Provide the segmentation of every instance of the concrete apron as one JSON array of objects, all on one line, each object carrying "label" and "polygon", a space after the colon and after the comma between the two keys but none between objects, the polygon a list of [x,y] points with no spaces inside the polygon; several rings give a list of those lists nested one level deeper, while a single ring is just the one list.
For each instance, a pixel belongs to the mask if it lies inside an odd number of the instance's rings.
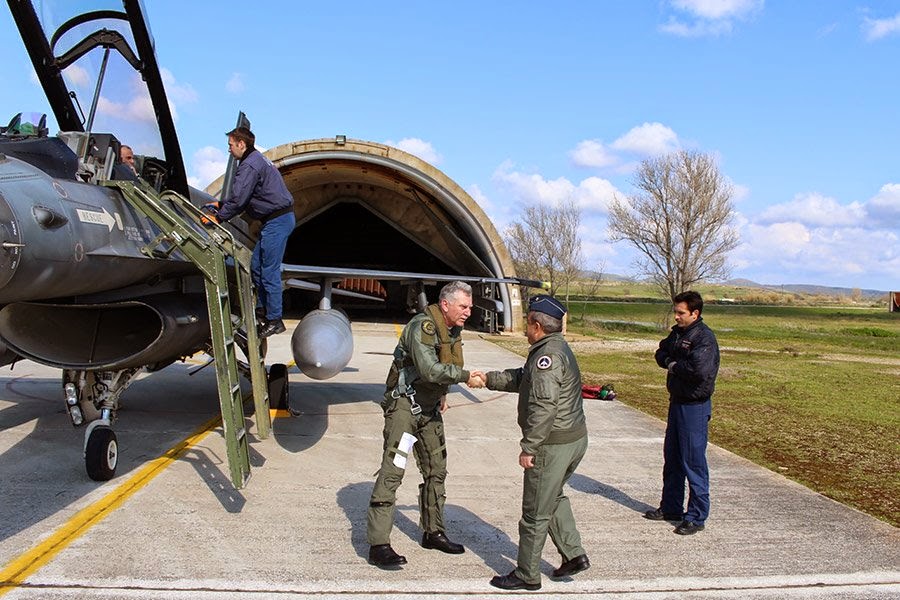
[{"label": "concrete apron", "polygon": [[[512,596],[488,585],[491,576],[514,569],[521,494],[515,395],[453,386],[445,419],[449,458],[446,515],[448,537],[465,545],[466,554],[452,556],[421,548],[417,501],[418,471],[411,463],[400,491],[392,545],[410,561],[402,570],[387,572],[368,565],[365,521],[367,504],[381,452],[382,415],[378,403],[399,327],[354,324],[356,347],[349,368],[329,382],[311,381],[291,367],[290,397],[302,416],[275,418],[272,437],[251,443],[252,477],[247,488],[236,492],[230,484],[221,430],[200,437],[184,455],[137,484],[128,481],[145,466],[192,433],[218,411],[212,367],[189,377],[181,364],[147,376],[127,390],[116,427],[121,452],[117,478],[101,485],[86,478],[81,455],[82,431],[73,429],[64,414],[58,371],[25,362],[0,373],[0,561],[6,579],[17,558],[39,564],[20,585],[0,588],[0,598],[391,598]],[[900,593],[900,531],[714,446],[709,448],[712,511],[705,531],[689,537],[673,535],[673,523],[645,521],[640,514],[657,506],[660,494],[664,423],[613,401],[586,400],[591,446],[567,489],[592,568],[567,581],[553,581],[547,577],[561,562],[549,540],[545,548],[543,590],[522,596],[629,598],[890,598]],[[484,370],[520,366],[524,360],[468,332],[465,351],[468,366]],[[272,338],[267,362],[290,362],[289,333]],[[88,523],[72,525],[84,508],[98,513]],[[109,493],[123,494],[123,483],[132,487],[122,502],[109,501]],[[52,541],[47,555],[35,556],[34,547]]]}]

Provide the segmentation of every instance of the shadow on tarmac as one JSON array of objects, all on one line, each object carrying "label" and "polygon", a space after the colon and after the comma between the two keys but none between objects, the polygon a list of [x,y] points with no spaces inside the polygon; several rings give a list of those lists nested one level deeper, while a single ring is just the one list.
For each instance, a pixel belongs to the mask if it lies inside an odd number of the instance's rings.
[{"label": "shadow on tarmac", "polygon": [[585,476],[575,472],[570,478],[568,483],[574,490],[588,494],[596,494],[641,514],[649,510],[654,510],[657,506],[652,506],[642,501],[635,499],[614,487]]},{"label": "shadow on tarmac", "polygon": [[[21,374],[15,372],[0,378],[0,400],[7,405],[0,409],[0,432],[8,439],[16,438],[14,443],[4,443],[0,458],[4,465],[4,477],[0,479],[0,540],[4,540],[64,510],[101,487],[113,489],[149,461],[158,458],[219,411],[214,371],[203,372],[194,377],[187,377],[196,365],[176,363],[167,367],[164,375],[148,374],[135,381],[122,396],[118,418],[113,426],[119,441],[119,460],[115,477],[107,482],[92,481],[86,474],[83,455],[84,427],[73,427],[64,407],[61,378],[42,376],[45,367],[22,363]],[[235,498],[227,470],[227,462],[211,455],[209,450],[199,445],[180,459],[191,463],[226,509],[233,512],[243,505],[243,497]],[[204,381],[198,385],[185,384],[196,379]],[[31,431],[14,431],[29,426]]]},{"label": "shadow on tarmac", "polygon": [[[504,531],[463,507],[447,503],[445,507],[445,523],[452,526],[447,528],[448,537],[464,545],[468,551],[481,558],[485,565],[499,574],[506,574],[515,569],[518,549],[517,544]],[[369,547],[366,534],[368,505],[375,480],[368,482],[360,482],[349,484],[340,489],[337,494],[337,502],[345,514],[351,526],[351,541],[356,555],[367,562]],[[397,505],[394,520],[394,529],[412,540],[417,545],[421,543],[422,531],[418,523],[406,515],[413,511],[418,514],[418,505]],[[552,571],[555,567],[542,559],[541,570],[545,572]]]},{"label": "shadow on tarmac", "polygon": [[[274,438],[281,447],[291,453],[297,453],[309,449],[321,439],[329,427],[329,407],[344,404],[358,404],[362,414],[383,413],[378,405],[382,401],[385,387],[383,383],[341,383],[330,380],[326,382],[289,382],[289,400],[291,408],[300,414],[291,418],[273,419],[272,430]],[[365,402],[358,399],[365,398]],[[348,414],[348,410],[341,414]]]}]

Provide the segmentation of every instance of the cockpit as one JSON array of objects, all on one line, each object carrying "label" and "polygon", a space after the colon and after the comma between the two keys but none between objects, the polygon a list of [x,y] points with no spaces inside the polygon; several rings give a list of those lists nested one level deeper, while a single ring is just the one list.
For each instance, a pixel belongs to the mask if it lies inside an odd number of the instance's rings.
[{"label": "cockpit", "polygon": [[[0,129],[0,150],[33,164],[56,176],[92,183],[139,177],[161,192],[165,187],[186,193],[187,183],[170,108],[167,101],[143,7],[139,0],[94,0],[86,4],[95,8],[74,15],[73,3],[62,1],[10,3],[11,9],[51,108],[51,117],[41,113],[19,113]],[[120,153],[123,143],[133,150],[136,172],[121,162]],[[49,131],[58,127],[58,134],[50,136]]]}]

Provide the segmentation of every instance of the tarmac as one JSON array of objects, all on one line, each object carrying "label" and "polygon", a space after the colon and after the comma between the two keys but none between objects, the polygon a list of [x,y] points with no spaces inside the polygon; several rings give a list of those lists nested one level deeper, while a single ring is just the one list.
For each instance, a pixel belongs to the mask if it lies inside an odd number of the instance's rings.
[{"label": "tarmac", "polygon": [[[88,479],[82,457],[83,429],[72,427],[65,412],[59,371],[26,361],[0,371],[0,596],[3,600],[78,598],[104,599],[465,598],[506,597],[661,599],[780,598],[883,599],[900,597],[900,529],[838,503],[718,447],[709,446],[712,510],[705,530],[693,536],[673,535],[674,523],[647,521],[640,514],[657,506],[661,486],[663,422],[615,401],[585,400],[591,446],[567,490],[592,567],[562,582],[548,578],[561,561],[549,539],[543,556],[543,588],[538,592],[503,592],[488,585],[489,578],[514,569],[522,493],[515,395],[453,386],[445,419],[449,457],[445,518],[448,536],[467,548],[461,556],[421,548],[417,500],[419,473],[411,464],[400,491],[392,545],[410,561],[401,571],[384,571],[367,564],[366,510],[381,452],[383,419],[378,403],[399,327],[354,324],[355,353],[348,367],[331,381],[313,381],[290,368],[290,401],[300,416],[277,415],[269,438],[251,443],[252,478],[243,490],[234,490],[229,479],[224,440],[213,419],[218,413],[214,368],[197,369],[197,359],[143,376],[126,391],[115,427],[120,449],[117,477],[103,484]],[[524,359],[466,331],[466,365],[485,370],[520,366]],[[290,362],[289,332],[270,340],[267,362]]]}]

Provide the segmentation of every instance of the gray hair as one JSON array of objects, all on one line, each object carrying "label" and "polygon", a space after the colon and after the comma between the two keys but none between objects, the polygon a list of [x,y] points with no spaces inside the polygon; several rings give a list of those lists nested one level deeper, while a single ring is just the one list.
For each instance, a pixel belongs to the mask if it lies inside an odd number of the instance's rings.
[{"label": "gray hair", "polygon": [[528,316],[531,320],[540,324],[544,332],[548,334],[562,331],[562,320],[551,316],[545,313],[535,311],[531,311]]},{"label": "gray hair", "polygon": [[460,281],[455,281],[445,285],[440,292],[439,301],[444,300],[451,302],[456,293],[460,292],[468,296],[472,297],[472,287],[467,283]]}]

